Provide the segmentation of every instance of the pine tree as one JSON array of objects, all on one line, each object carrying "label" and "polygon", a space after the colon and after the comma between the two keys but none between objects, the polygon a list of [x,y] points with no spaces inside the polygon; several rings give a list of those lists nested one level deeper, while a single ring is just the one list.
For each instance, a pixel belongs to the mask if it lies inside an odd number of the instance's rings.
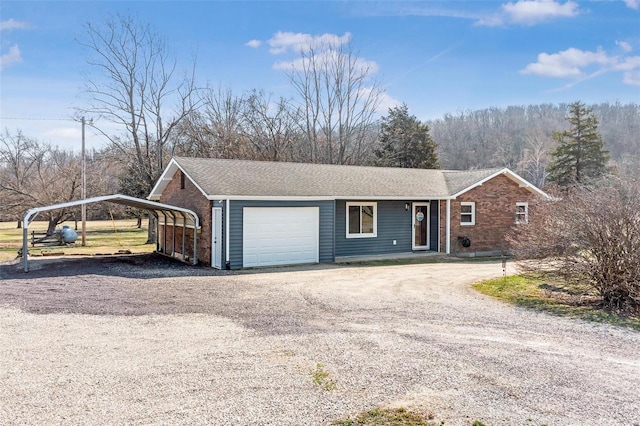
[{"label": "pine tree", "polygon": [[429,126],[419,121],[414,115],[409,115],[407,106],[405,104],[389,109],[388,116],[382,118],[379,138],[380,148],[375,151],[376,165],[388,167],[415,168],[440,168],[436,152],[437,145],[432,139],[429,133]]},{"label": "pine tree", "polygon": [[569,115],[567,119],[571,126],[569,130],[553,133],[554,140],[560,145],[551,153],[552,159],[548,170],[550,174],[549,181],[557,184],[562,187],[589,182],[606,174],[609,155],[608,151],[603,150],[604,143],[601,135],[598,131],[598,120],[592,109],[588,108],[581,102],[576,102],[569,105]]}]

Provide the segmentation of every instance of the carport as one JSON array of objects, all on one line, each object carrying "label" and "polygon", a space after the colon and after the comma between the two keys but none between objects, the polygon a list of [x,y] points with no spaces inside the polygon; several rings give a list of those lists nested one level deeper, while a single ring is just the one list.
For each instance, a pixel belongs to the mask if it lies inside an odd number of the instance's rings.
[{"label": "carport", "polygon": [[[198,217],[196,213],[188,209],[124,195],[120,194],[113,195],[101,196],[30,209],[25,213],[23,221],[23,247],[22,252],[24,269],[25,273],[29,271],[28,258],[28,228],[30,223],[34,221],[37,216],[40,212],[101,202],[108,202],[146,210],[156,217],[156,235],[159,235],[160,217],[165,225],[169,223],[173,223],[173,240],[175,243],[176,233],[176,227],[182,227],[182,261],[186,263],[186,228],[194,228],[192,265],[197,265],[197,239],[195,236],[200,226]],[[156,243],[156,251],[159,251],[160,245],[158,240]],[[165,239],[167,233],[163,233]]]}]

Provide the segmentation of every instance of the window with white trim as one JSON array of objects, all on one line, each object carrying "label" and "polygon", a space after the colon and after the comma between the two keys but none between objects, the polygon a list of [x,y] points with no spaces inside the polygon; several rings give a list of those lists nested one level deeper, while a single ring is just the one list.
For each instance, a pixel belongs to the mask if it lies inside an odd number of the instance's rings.
[{"label": "window with white trim", "polygon": [[516,205],[516,212],[515,223],[518,224],[524,224],[528,223],[528,203],[524,202],[517,202]]},{"label": "window with white trim", "polygon": [[371,202],[346,202],[346,238],[357,238],[376,237],[377,233],[377,203]]},{"label": "window with white trim", "polygon": [[460,223],[462,225],[475,225],[475,202],[461,202],[461,206]]}]

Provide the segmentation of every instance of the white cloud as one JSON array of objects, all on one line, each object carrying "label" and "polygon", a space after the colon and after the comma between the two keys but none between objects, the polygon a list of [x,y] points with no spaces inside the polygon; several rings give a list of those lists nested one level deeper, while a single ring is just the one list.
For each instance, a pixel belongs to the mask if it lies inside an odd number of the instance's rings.
[{"label": "white cloud", "polygon": [[0,71],[3,71],[7,67],[14,64],[22,62],[21,52],[20,51],[18,45],[14,45],[9,49],[8,53],[0,55]]},{"label": "white cloud", "polygon": [[253,48],[257,48],[261,46],[262,42],[259,40],[254,39],[249,41],[244,45]]},{"label": "white cloud", "polygon": [[341,36],[327,33],[316,36],[304,33],[280,32],[279,30],[268,42],[271,54],[279,54],[291,51],[295,53],[304,52],[317,47],[325,45],[338,46],[348,43],[351,39],[351,34],[348,32]]},{"label": "white cloud", "polygon": [[616,45],[617,45],[625,52],[629,52],[633,50],[631,44],[627,42],[623,41],[616,41]]},{"label": "white cloud", "polygon": [[502,6],[503,11],[509,16],[511,22],[520,23],[531,24],[558,17],[572,17],[578,15],[578,4],[572,1],[567,1],[564,5],[553,0],[520,0],[515,3],[508,3]]},{"label": "white cloud", "polygon": [[613,68],[620,71],[627,71],[640,70],[640,56],[632,56],[630,57],[624,58],[624,60],[616,63]]},{"label": "white cloud", "polygon": [[638,70],[628,71],[624,73],[623,82],[624,83],[629,85],[633,85],[640,86],[640,69],[636,69]]},{"label": "white cloud", "polygon": [[[353,58],[349,59],[348,56],[334,50],[317,53],[313,57],[313,61],[323,69],[328,68],[327,65],[341,61],[347,61],[351,60],[354,68],[357,72],[363,72],[369,75],[377,73],[379,69],[378,64],[374,61],[370,61],[360,58]],[[273,66],[274,69],[288,71],[301,71],[309,67],[308,63],[311,59],[307,57],[302,57],[289,61],[282,61],[276,62]]]},{"label": "white cloud", "polygon": [[21,21],[17,21],[13,19],[8,19],[10,20],[0,21],[0,31],[10,30],[17,29],[24,29],[28,27],[28,23]]},{"label": "white cloud", "polygon": [[624,0],[625,3],[627,7],[628,7],[635,10],[639,10],[640,8],[640,0]]},{"label": "white cloud", "polygon": [[582,68],[595,64],[605,65],[611,62],[611,60],[604,51],[600,50],[596,52],[584,51],[574,48],[570,48],[566,50],[554,54],[542,53],[538,54],[538,61],[527,65],[520,73],[531,74],[550,77],[577,77],[583,75]]},{"label": "white cloud", "polygon": [[500,13],[492,15],[482,18],[476,22],[476,25],[491,26],[498,26],[506,24],[516,24],[531,25],[557,18],[567,18],[576,16],[580,13],[578,9],[578,4],[570,0],[564,3],[560,3],[554,0],[518,0],[516,3],[510,2],[502,5]]},{"label": "white cloud", "polygon": [[401,101],[395,98],[394,98],[385,92],[379,95],[380,103],[376,111],[377,113],[382,114],[387,114],[390,108],[393,108],[401,105],[402,103]]},{"label": "white cloud", "polygon": [[529,64],[519,72],[523,74],[531,74],[545,77],[560,78],[571,78],[578,81],[582,81],[603,74],[611,72],[623,72],[623,82],[627,84],[638,85],[640,81],[640,56],[613,56],[600,49],[595,52],[582,50],[574,48],[570,48],[554,54],[540,53],[537,62]]}]

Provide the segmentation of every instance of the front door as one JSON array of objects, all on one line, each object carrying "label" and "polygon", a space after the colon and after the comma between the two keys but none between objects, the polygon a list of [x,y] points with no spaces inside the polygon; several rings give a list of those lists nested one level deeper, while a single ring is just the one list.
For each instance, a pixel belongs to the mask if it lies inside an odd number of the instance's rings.
[{"label": "front door", "polygon": [[412,207],[413,225],[413,244],[412,246],[413,250],[429,250],[429,202],[415,202]]}]

